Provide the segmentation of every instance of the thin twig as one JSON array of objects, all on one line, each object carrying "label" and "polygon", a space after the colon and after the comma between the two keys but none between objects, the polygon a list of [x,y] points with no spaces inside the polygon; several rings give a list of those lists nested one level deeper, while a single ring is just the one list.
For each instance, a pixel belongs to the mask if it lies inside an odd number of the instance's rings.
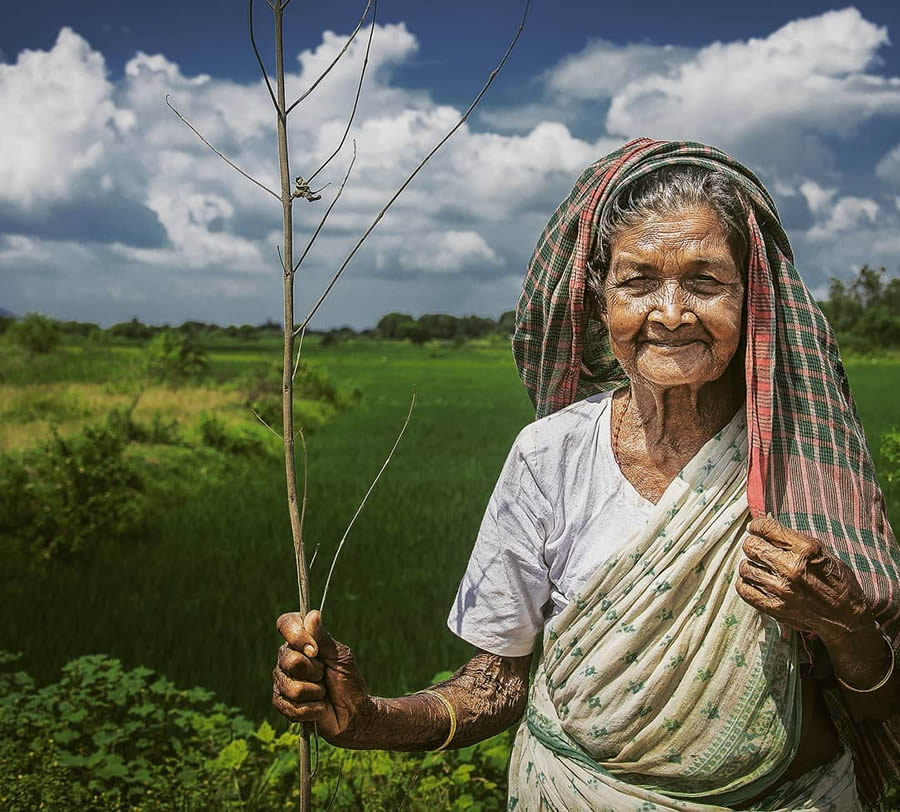
[{"label": "thin twig", "polygon": [[351,113],[344,132],[339,144],[333,152],[315,171],[306,181],[310,184],[314,178],[324,170],[340,151],[345,143],[357,111],[359,101],[370,52],[377,14],[377,0],[374,0],[372,19],[370,30],[356,93]]},{"label": "thin twig", "polygon": [[172,110],[198,137],[207,146],[240,174],[270,194],[280,201],[281,199],[278,194],[251,176],[239,167],[206,139],[169,101],[169,93],[166,96],[166,103]]},{"label": "thin twig", "polygon": [[300,333],[296,355],[296,359],[293,370],[291,378],[292,382],[294,380],[300,365],[301,354],[303,339],[305,335],[306,329],[304,326]]},{"label": "thin twig", "polygon": [[[303,486],[299,522],[300,544],[303,544],[302,538],[307,504],[308,488],[308,455],[304,432],[302,426],[298,426],[297,432],[300,436],[303,458]],[[301,575],[300,566],[297,567],[298,579],[298,588],[300,587]],[[299,559],[300,550],[295,549],[295,553]],[[309,568],[307,564],[307,576]]]},{"label": "thin twig", "polygon": [[366,502],[391,460],[409,423],[414,407],[416,395],[414,390],[411,400],[409,410],[404,423],[388,456],[359,505],[338,545],[332,561],[326,581],[320,606],[320,613],[324,613],[325,602],[333,572],[338,558],[353,525],[363,509]]},{"label": "thin twig", "polygon": [[325,812],[329,812],[331,809],[336,799],[341,782],[344,766],[345,759],[350,751],[345,749],[342,753],[341,762],[340,760],[339,770],[334,789],[328,802]]},{"label": "thin twig", "polygon": [[360,30],[367,16],[373,0],[368,0],[367,4],[358,24],[341,50],[327,68],[303,94],[286,109],[285,116],[289,115],[292,110],[313,92],[318,85],[333,68],[347,50],[357,34]]},{"label": "thin twig", "polygon": [[516,33],[498,66],[492,71],[486,83],[464,114],[452,128],[427,155],[403,183],[380,212],[356,244],[333,277],[324,291],[298,330],[306,326],[314,316],[354,256],[365,240],[374,229],[388,210],[413,179],[429,160],[463,124],[484,95],[506,62],[524,28],[531,0],[526,0],[525,9],[522,19]]},{"label": "thin twig", "polygon": [[282,442],[283,442],[283,437],[267,423],[257,411],[251,406],[247,408],[256,416],[258,420]]},{"label": "thin twig", "polygon": [[293,271],[296,272],[312,247],[324,225],[329,215],[341,196],[354,164],[357,157],[357,151],[356,142],[354,138],[353,145],[353,157],[349,165],[342,183],[335,197],[330,204],[324,214],[301,256],[293,267]]},{"label": "thin twig", "polygon": [[311,571],[316,559],[318,552],[320,548],[320,544],[317,542],[312,556],[308,564],[308,569]]},{"label": "thin twig", "polygon": [[278,115],[280,116],[281,112],[268,76],[265,66],[258,49],[255,40],[253,22],[253,0],[249,0],[249,33],[251,44],[271,99]]}]

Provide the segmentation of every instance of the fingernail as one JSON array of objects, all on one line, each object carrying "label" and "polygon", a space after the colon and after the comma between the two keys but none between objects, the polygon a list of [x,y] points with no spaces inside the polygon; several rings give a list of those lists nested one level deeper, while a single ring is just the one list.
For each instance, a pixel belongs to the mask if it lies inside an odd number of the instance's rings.
[{"label": "fingernail", "polygon": [[315,648],[311,645],[306,645],[304,649],[305,654],[310,657],[315,656],[316,652]]}]

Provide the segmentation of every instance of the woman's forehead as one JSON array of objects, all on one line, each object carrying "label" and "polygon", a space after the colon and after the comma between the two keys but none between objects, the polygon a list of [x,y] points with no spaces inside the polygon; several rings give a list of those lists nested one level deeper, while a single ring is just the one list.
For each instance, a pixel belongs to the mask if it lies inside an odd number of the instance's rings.
[{"label": "woman's forehead", "polygon": [[622,230],[613,240],[611,248],[614,261],[632,260],[640,262],[660,254],[677,253],[694,262],[719,262],[723,259],[730,259],[731,255],[727,231],[715,213],[709,208],[684,209],[666,214],[654,214],[633,225]]}]

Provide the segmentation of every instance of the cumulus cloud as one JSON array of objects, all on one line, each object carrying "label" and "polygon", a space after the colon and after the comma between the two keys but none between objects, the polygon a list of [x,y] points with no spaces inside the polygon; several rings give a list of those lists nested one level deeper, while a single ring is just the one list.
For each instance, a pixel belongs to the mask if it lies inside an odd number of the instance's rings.
[{"label": "cumulus cloud", "polygon": [[882,158],[877,165],[875,171],[878,177],[893,184],[900,185],[900,145],[897,145]]},{"label": "cumulus cloud", "polygon": [[[791,133],[797,145],[797,135],[810,132],[849,135],[874,115],[900,113],[900,79],[867,72],[876,62],[878,49],[888,44],[887,29],[865,20],[857,9],[849,8],[787,23],[768,37],[708,45],[673,70],[640,77],[624,85],[612,100],[607,120],[608,131],[625,135],[646,133],[662,137],[691,138],[756,152]],[[776,150],[784,156],[784,146]]]},{"label": "cumulus cloud", "polygon": [[[801,262],[825,274],[887,254],[897,229],[896,185],[884,200],[862,188],[846,188],[830,136],[848,137],[871,117],[900,114],[900,80],[878,73],[878,50],[888,45],[887,32],[852,8],[789,23],[766,37],[690,48],[595,41],[534,77],[528,102],[516,108],[484,109],[478,128],[464,125],[399,199],[355,259],[317,323],[371,324],[387,310],[499,313],[513,305],[525,262],[547,218],[583,167],[634,135],[695,138],[722,145],[745,160],[803,215],[795,237]],[[133,315],[172,323],[191,317],[250,322],[278,315],[281,284],[274,246],[280,242],[279,202],[231,170],[164,106],[165,96],[213,143],[268,188],[279,188],[272,105],[262,80],[238,82],[208,74],[188,75],[170,55],[136,52],[120,77],[110,78],[102,55],[74,30],[63,28],[51,49],[25,51],[0,68],[0,268],[12,306],[108,322]],[[313,300],[388,198],[462,113],[423,90],[404,87],[396,76],[418,54],[419,40],[404,24],[377,25],[358,115],[343,152],[315,181],[331,184],[320,204],[295,204],[296,245],[300,251],[344,174],[355,138],[359,155],[343,196],[298,277],[299,301]],[[363,30],[342,60],[292,118],[291,155],[294,174],[308,176],[339,144],[353,103],[368,31]],[[317,45],[289,59],[288,96],[302,94],[345,44],[346,35],[326,30]],[[899,146],[872,167],[873,177],[900,184]]]},{"label": "cumulus cloud", "polygon": [[[829,210],[827,218],[816,224],[808,231],[807,235],[810,240],[824,240],[840,236],[845,232],[875,223],[879,212],[879,205],[874,200],[852,196],[840,197]],[[817,210],[821,210],[827,206],[826,200],[818,203]]]}]

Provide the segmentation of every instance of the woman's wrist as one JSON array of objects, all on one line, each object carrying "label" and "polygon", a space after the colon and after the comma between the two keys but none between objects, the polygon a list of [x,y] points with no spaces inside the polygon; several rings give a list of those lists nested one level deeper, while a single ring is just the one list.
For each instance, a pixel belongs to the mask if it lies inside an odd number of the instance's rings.
[{"label": "woman's wrist", "polygon": [[870,616],[824,640],[836,676],[845,684],[864,690],[878,684],[885,676],[892,662],[892,653],[878,624]]}]

